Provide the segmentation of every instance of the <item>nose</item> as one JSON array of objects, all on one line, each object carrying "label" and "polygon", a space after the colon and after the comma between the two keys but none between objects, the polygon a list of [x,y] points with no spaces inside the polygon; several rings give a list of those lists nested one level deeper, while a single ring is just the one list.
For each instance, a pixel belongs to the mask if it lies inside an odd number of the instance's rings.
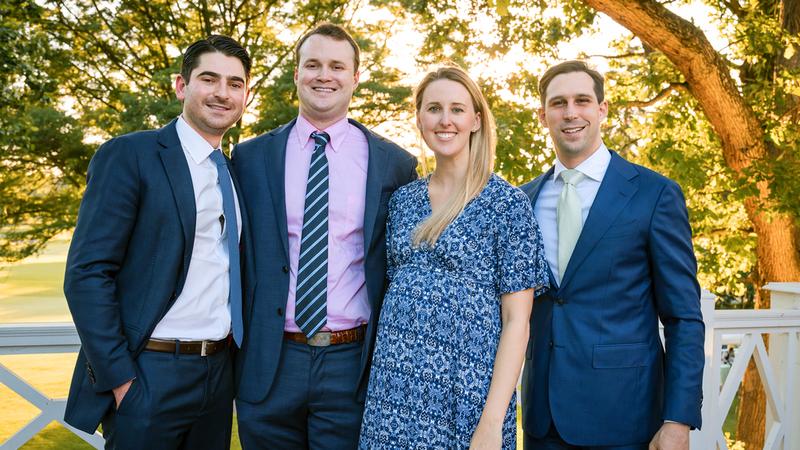
[{"label": "nose", "polygon": [[323,65],[320,69],[317,74],[317,79],[322,81],[326,81],[330,79],[331,77],[331,71],[328,67]]},{"label": "nose", "polygon": [[230,88],[224,80],[221,80],[217,85],[214,93],[216,97],[223,99],[229,98],[230,94]]},{"label": "nose", "polygon": [[567,102],[567,104],[563,111],[563,116],[565,120],[571,120],[577,118],[577,111],[573,102],[569,101],[571,102]]},{"label": "nose", "polygon": [[442,110],[439,120],[440,125],[446,126],[450,124],[451,123],[451,119],[450,114],[447,110]]}]

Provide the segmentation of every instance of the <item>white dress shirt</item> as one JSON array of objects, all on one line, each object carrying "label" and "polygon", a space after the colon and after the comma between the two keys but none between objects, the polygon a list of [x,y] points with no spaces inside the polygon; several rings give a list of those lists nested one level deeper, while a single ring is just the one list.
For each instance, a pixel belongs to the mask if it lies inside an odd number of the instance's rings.
[{"label": "white dress shirt", "polygon": [[[179,117],[176,124],[177,131],[191,176],[196,208],[196,221],[192,254],[183,290],[152,333],[151,338],[187,340],[218,340],[226,337],[231,331],[231,318],[229,304],[229,260],[226,241],[223,237],[220,218],[223,214],[222,193],[218,183],[217,165],[208,157],[215,149],[189,125],[183,118]],[[239,235],[241,236],[241,215],[237,199],[234,194]],[[172,195],[168,191],[163,195]]]},{"label": "white dress shirt", "polygon": [[[563,181],[559,176],[561,172],[567,169],[556,157],[553,175],[546,180],[535,203],[534,212],[543,237],[546,259],[551,271],[560,285],[561,280],[558,268],[558,243],[557,208],[558,200],[564,185]],[[576,187],[581,202],[582,221],[584,224],[596,196],[611,159],[611,154],[602,142],[600,147],[588,158],[575,168],[586,176]]]}]

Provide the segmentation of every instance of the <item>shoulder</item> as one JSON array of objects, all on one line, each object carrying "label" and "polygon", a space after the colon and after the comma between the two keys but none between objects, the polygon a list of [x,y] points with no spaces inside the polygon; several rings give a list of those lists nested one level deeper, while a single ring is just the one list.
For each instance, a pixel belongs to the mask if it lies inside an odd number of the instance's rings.
[{"label": "shoulder", "polygon": [[487,188],[496,199],[516,205],[529,205],[530,203],[528,196],[522,189],[514,186],[500,176],[493,173],[488,181]]},{"label": "shoulder", "polygon": [[414,198],[422,194],[426,188],[427,184],[426,178],[420,178],[403,185],[397,188],[392,195],[390,202],[393,204],[404,201],[411,198]]},{"label": "shoulder", "polygon": [[[159,133],[167,131],[166,128],[159,130],[146,130],[133,132],[115,137],[107,141],[100,146],[93,157],[94,164],[105,160],[112,161],[116,163],[126,161],[135,161],[140,154],[148,152],[155,152],[161,147],[159,144]],[[177,133],[174,138],[177,139]]]},{"label": "shoulder", "polygon": [[612,151],[612,159],[608,170],[615,170],[627,178],[631,179],[638,177],[640,187],[644,186],[661,191],[666,188],[672,190],[681,190],[680,186],[673,180],[647,167],[631,162]]},{"label": "shoulder", "polygon": [[267,132],[237,144],[235,148],[238,151],[246,153],[272,145],[273,141],[282,137],[285,137],[290,132],[294,125],[295,121],[293,120]]}]

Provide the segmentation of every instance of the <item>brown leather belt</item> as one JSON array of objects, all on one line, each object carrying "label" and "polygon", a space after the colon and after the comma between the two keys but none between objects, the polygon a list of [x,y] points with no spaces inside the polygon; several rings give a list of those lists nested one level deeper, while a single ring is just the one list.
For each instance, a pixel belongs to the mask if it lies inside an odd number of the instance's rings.
[{"label": "brown leather belt", "polygon": [[229,336],[221,340],[215,341],[208,340],[198,341],[183,341],[155,339],[149,339],[146,344],[145,350],[160,352],[184,354],[198,354],[202,356],[209,356],[224,350],[230,347],[231,337]]},{"label": "brown leather belt", "polygon": [[344,344],[363,341],[365,336],[366,324],[358,327],[350,329],[338,331],[319,331],[309,339],[301,332],[292,332],[284,331],[284,339],[300,343],[307,344],[311,346],[322,347],[333,345]]}]

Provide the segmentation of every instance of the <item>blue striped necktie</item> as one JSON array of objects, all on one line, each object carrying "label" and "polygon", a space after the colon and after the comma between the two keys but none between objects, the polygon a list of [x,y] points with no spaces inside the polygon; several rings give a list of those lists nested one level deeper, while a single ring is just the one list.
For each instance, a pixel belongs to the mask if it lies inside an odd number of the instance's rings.
[{"label": "blue striped necktie", "polygon": [[295,322],[303,333],[310,338],[327,323],[327,283],[328,261],[328,163],[325,153],[326,146],[330,141],[330,136],[324,132],[315,132],[310,135],[316,141],[308,173],[297,280],[296,297]]},{"label": "blue striped necktie", "polygon": [[229,299],[233,337],[237,345],[241,347],[243,336],[242,298],[239,247],[239,236],[234,193],[228,168],[227,161],[218,148],[211,153],[210,158],[216,164],[219,185],[222,193],[224,221],[224,230],[229,259]]}]

